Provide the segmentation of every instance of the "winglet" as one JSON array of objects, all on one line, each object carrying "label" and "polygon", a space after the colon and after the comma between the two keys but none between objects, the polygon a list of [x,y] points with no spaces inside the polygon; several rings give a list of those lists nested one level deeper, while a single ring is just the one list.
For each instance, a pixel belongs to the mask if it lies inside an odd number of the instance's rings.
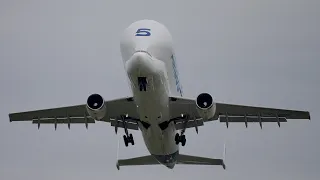
[{"label": "winglet", "polygon": [[116,165],[117,169],[120,170],[119,162],[117,162]]},{"label": "winglet", "polygon": [[12,118],[10,117],[13,115],[9,114],[9,121],[12,122]]},{"label": "winglet", "polygon": [[118,136],[118,140],[117,144],[118,142],[117,147],[117,161],[116,166],[118,170],[120,170],[119,161],[119,153],[120,141]]},{"label": "winglet", "polygon": [[226,168],[225,162],[226,160],[226,143],[224,143],[224,147],[223,156],[223,163],[222,161],[223,164],[222,165],[225,170]]}]

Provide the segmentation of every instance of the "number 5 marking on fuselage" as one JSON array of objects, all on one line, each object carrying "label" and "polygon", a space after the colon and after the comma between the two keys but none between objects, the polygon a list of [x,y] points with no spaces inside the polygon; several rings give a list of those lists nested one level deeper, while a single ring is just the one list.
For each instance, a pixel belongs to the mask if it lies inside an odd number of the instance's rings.
[{"label": "number 5 marking on fuselage", "polygon": [[145,28],[141,28],[136,31],[136,35],[134,36],[150,36],[151,35],[150,30],[151,32],[151,29]]}]

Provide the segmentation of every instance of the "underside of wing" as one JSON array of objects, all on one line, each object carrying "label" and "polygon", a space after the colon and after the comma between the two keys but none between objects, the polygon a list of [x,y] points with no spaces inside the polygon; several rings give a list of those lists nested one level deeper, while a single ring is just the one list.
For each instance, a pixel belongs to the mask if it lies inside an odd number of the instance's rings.
[{"label": "underside of wing", "polygon": [[252,106],[236,105],[232,104],[216,103],[217,108],[217,112],[221,115],[226,115],[226,113],[231,116],[242,116],[245,114],[249,116],[258,116],[259,114],[264,117],[276,117],[277,114],[279,117],[283,117],[287,119],[310,119],[310,115],[308,111],[291,110],[285,109],[268,108],[264,107],[256,107]]},{"label": "underside of wing", "polygon": [[[109,101],[105,101],[102,99],[104,103],[100,103],[103,108],[92,109],[88,108],[88,104],[85,104],[73,106],[68,106],[56,108],[14,113],[9,114],[10,122],[17,121],[30,121],[35,124],[38,124],[38,128],[42,124],[55,124],[55,129],[57,126],[57,124],[68,124],[69,129],[71,124],[85,124],[87,128],[89,123],[94,123],[97,121],[110,122],[112,127],[113,126],[122,128],[127,127],[128,129],[139,130],[138,122],[139,118],[138,114],[136,110],[136,106],[131,96],[130,98],[125,98],[117,99]],[[89,101],[86,103],[90,103]]]},{"label": "underside of wing", "polygon": [[170,110],[171,120],[174,121],[177,129],[184,129],[194,127],[202,126],[204,122],[210,121],[219,120],[226,123],[227,127],[229,123],[238,122],[242,122],[247,126],[248,123],[256,122],[260,123],[261,128],[263,122],[276,122],[280,126],[280,122],[286,122],[290,119],[310,119],[310,113],[307,111],[292,110],[261,107],[248,106],[231,104],[217,103],[213,101],[212,97],[208,93],[204,93],[199,95],[196,99],[192,99],[177,97],[170,97]]},{"label": "underside of wing", "polygon": [[245,123],[247,127],[247,123],[252,122],[256,122],[260,123],[261,128],[262,127],[262,123],[267,122],[277,122],[280,127],[280,122],[287,122],[287,120],[294,119],[305,119],[310,120],[310,113],[307,111],[303,111],[283,109],[270,108],[239,105],[219,103],[216,103],[216,108],[217,108],[216,112],[219,116],[220,120],[220,122],[225,122],[228,127],[228,123],[239,122]]},{"label": "underside of wing", "polygon": [[170,115],[170,121],[174,121],[176,130],[182,130],[188,128],[194,128],[194,126],[198,132],[197,128],[204,125],[203,120],[197,111],[196,106],[196,104],[194,100],[180,97],[170,97],[169,105]]},{"label": "underside of wing", "polygon": [[31,111],[24,112],[14,113],[9,114],[9,116],[10,122],[19,121],[30,121],[34,124],[38,124],[38,128],[40,128],[40,124],[55,124],[55,128],[57,128],[57,124],[68,124],[69,129],[70,128],[70,124],[86,124],[87,127],[89,122],[90,123],[95,123],[95,120],[92,118],[87,114],[85,105],[77,105],[75,106],[60,107],[58,108],[46,109]]}]

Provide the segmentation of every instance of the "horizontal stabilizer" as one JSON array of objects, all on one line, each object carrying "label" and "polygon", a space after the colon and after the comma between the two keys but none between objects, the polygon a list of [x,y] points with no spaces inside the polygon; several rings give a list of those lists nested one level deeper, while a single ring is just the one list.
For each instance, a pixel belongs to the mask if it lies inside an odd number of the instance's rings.
[{"label": "horizontal stabilizer", "polygon": [[117,162],[117,168],[119,171],[120,167],[121,166],[128,166],[145,165],[158,165],[159,163],[155,158],[154,156],[150,155],[146,156],[143,156],[134,158],[126,159],[119,159]]},{"label": "horizontal stabilizer", "polygon": [[178,158],[177,159],[177,164],[181,164],[198,165],[221,165],[225,170],[225,164],[223,159],[217,159],[209,158],[194,156],[179,154]]}]

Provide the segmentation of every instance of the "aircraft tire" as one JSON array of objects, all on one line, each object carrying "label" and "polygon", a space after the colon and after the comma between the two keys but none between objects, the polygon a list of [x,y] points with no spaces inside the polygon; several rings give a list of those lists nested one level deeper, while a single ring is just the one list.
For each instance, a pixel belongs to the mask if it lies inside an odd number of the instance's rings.
[{"label": "aircraft tire", "polygon": [[128,146],[128,139],[126,135],[123,135],[124,142],[126,147]]},{"label": "aircraft tire", "polygon": [[134,139],[132,134],[130,134],[129,137],[131,144],[134,145]]},{"label": "aircraft tire", "polygon": [[180,141],[180,135],[177,133],[176,132],[175,139],[176,145],[178,145]]},{"label": "aircraft tire", "polygon": [[182,146],[185,146],[186,142],[186,140],[185,135],[182,135],[181,138],[181,142]]}]

